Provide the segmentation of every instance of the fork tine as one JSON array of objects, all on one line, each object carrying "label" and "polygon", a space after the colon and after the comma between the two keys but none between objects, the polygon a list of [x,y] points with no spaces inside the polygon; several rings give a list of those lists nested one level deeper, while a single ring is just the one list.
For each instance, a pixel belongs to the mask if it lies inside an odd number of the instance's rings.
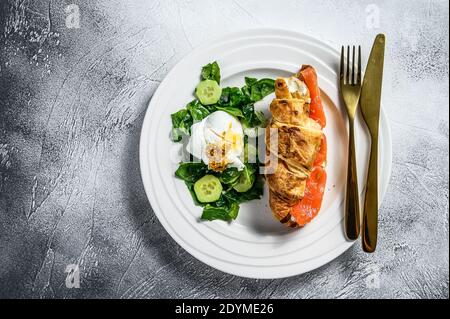
[{"label": "fork tine", "polygon": [[349,71],[350,63],[350,46],[347,46],[347,60],[346,77],[346,84],[349,84],[350,80],[350,69]]},{"label": "fork tine", "polygon": [[357,80],[357,84],[361,84],[361,46],[358,46],[358,63]]},{"label": "fork tine", "polygon": [[353,46],[352,51],[352,85],[355,85],[356,84],[355,71],[355,46]]},{"label": "fork tine", "polygon": [[342,46],[341,51],[340,69],[340,80],[342,85],[344,84],[345,68],[344,70],[345,64],[345,59],[344,50],[344,46]]}]

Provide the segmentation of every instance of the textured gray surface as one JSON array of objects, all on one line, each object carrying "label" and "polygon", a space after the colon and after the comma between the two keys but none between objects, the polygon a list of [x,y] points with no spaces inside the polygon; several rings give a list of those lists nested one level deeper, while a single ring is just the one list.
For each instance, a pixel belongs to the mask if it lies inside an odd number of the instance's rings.
[{"label": "textured gray surface", "polygon": [[[299,298],[329,297],[388,298],[449,298],[449,234],[448,215],[449,165],[448,2],[443,1],[278,1],[275,9],[273,1],[172,1],[134,0],[61,1],[1,0],[0,8],[0,297],[125,297],[248,297],[276,297]],[[221,273],[194,259],[173,241],[156,219],[148,202],[141,183],[138,160],[138,145],[140,128],[147,105],[153,93],[170,68],[195,46],[226,32],[255,26],[277,26],[305,32],[338,47],[344,43],[359,43],[368,48],[377,32],[386,32],[388,39],[384,94],[384,103],[393,133],[393,170],[388,192],[380,212],[380,243],[376,255],[365,255],[358,244],[331,263],[307,274],[283,280],[248,280]],[[69,264],[79,264],[82,286],[78,289],[67,289],[65,267]],[[72,3],[80,5],[81,28],[66,28],[66,6]],[[379,12],[379,23],[371,18]]]}]

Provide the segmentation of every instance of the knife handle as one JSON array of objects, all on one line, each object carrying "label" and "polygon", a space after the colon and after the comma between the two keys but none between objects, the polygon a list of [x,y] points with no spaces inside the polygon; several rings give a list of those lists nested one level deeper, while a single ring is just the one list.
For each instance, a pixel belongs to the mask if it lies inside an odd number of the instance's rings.
[{"label": "knife handle", "polygon": [[355,144],[354,135],[354,122],[352,119],[349,123],[349,150],[348,159],[347,182],[346,200],[345,211],[345,231],[346,235],[349,240],[355,240],[359,237],[361,224],[360,223],[359,194],[358,188],[358,184],[356,160]]},{"label": "knife handle", "polygon": [[377,243],[378,221],[378,139],[372,136],[372,140],[370,158],[364,205],[363,226],[362,243],[364,251],[370,253],[375,251]]}]

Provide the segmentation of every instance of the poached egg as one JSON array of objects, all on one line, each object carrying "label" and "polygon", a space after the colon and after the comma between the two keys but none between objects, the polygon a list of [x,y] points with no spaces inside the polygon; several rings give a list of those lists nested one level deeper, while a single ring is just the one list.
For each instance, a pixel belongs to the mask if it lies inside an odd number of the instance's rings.
[{"label": "poached egg", "polygon": [[239,170],[243,169],[244,165],[240,158],[244,149],[244,137],[242,125],[236,118],[223,111],[217,111],[212,113],[199,122],[193,124],[191,128],[191,136],[187,145],[186,150],[195,157],[202,160],[212,170],[220,172],[224,170],[228,167],[235,167]]}]

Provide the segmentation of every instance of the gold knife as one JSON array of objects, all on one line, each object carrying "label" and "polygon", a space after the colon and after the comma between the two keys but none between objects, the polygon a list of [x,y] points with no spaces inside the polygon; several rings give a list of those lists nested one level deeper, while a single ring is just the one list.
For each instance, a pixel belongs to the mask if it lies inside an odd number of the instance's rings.
[{"label": "gold knife", "polygon": [[371,139],[371,145],[369,166],[367,178],[363,218],[362,244],[364,252],[374,252],[377,244],[378,220],[378,143],[379,121],[382,83],[385,47],[385,34],[378,34],[375,39],[370,55],[365,72],[361,94],[361,111],[370,133]]}]

